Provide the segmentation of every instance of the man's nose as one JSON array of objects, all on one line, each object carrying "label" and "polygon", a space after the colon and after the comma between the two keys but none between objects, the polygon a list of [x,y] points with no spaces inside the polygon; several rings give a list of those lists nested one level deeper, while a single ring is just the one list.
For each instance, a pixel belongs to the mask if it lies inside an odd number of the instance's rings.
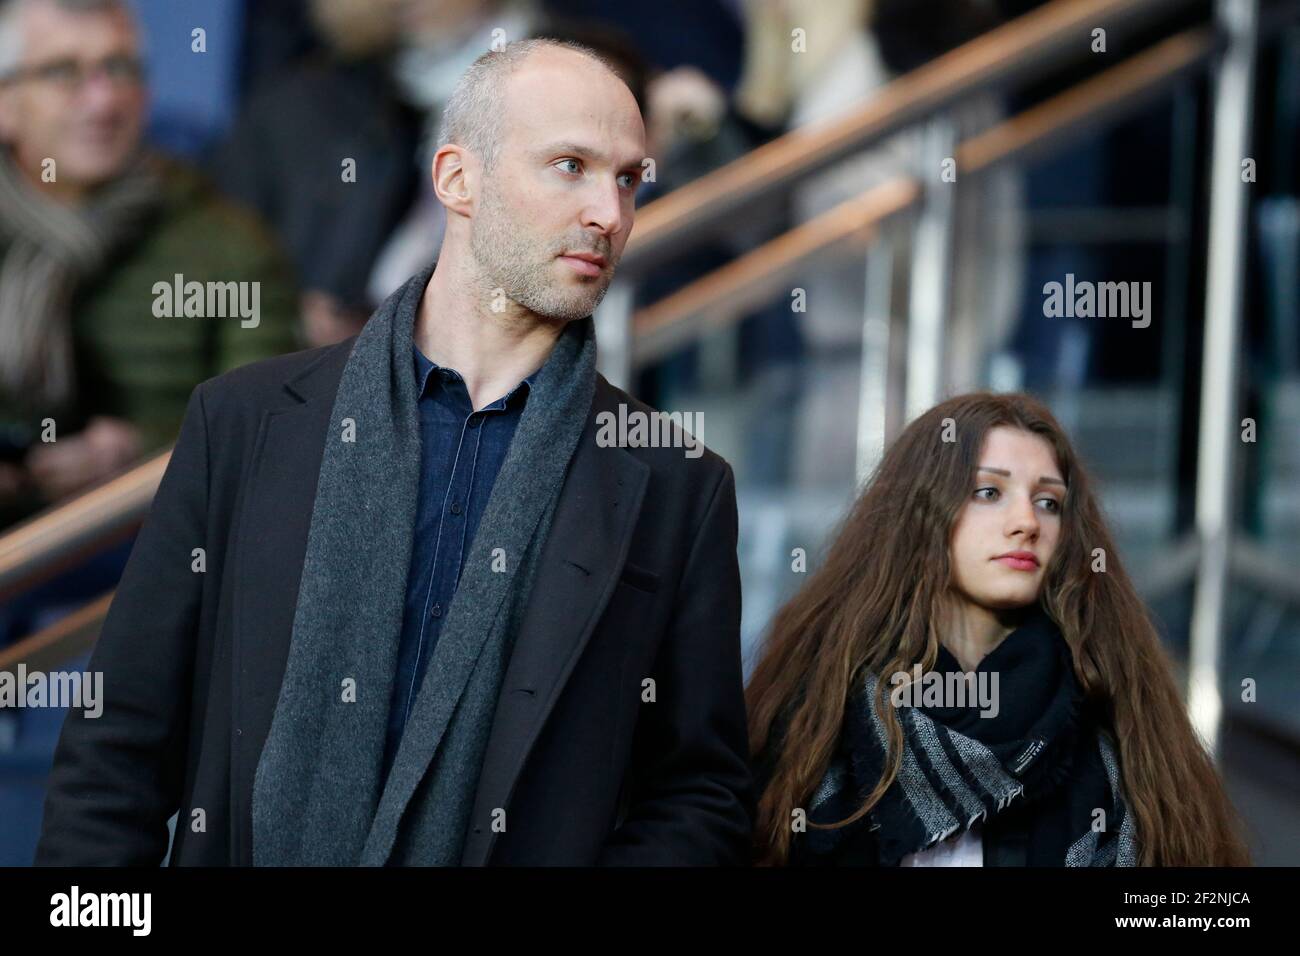
[{"label": "man's nose", "polygon": [[609,236],[618,233],[622,226],[622,198],[616,179],[612,178],[608,181],[598,180],[591,186],[592,192],[583,213],[583,226],[596,225]]},{"label": "man's nose", "polygon": [[123,103],[126,94],[121,87],[102,71],[92,71],[85,79],[78,94],[82,107],[90,111],[97,112],[116,109]]}]

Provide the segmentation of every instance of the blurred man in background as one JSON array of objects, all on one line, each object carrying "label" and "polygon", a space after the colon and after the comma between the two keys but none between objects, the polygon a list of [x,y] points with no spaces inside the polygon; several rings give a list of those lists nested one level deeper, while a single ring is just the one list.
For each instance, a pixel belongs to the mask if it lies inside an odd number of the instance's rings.
[{"label": "blurred man in background", "polygon": [[[141,147],[148,102],[138,30],[126,0],[0,0],[0,527],[96,482],[175,440],[189,393],[198,382],[230,368],[295,348],[295,301],[287,264],[255,219],[223,203],[196,173]],[[255,323],[208,309],[157,308],[156,283],[246,283],[259,307]]]}]

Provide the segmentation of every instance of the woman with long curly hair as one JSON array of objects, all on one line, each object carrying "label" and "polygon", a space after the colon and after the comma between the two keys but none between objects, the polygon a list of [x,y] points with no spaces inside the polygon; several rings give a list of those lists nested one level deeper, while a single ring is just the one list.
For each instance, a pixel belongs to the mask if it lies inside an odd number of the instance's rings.
[{"label": "woman with long curly hair", "polygon": [[1154,626],[1119,559],[1086,474],[1064,431],[1044,405],[1025,394],[972,393],[946,400],[913,421],[890,447],[840,529],[820,568],[775,618],[746,692],[753,757],[760,787],[754,860],[760,865],[968,865],[1109,866],[1246,865],[1248,851],[1218,773],[1188,719],[1170,664]]}]

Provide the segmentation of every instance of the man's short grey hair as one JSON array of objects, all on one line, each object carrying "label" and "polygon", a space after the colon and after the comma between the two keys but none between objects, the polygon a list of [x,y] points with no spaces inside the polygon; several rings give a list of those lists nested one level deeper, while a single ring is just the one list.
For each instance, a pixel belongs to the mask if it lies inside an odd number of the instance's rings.
[{"label": "man's short grey hair", "polygon": [[22,61],[24,39],[22,32],[21,16],[23,9],[35,3],[52,3],[62,9],[72,12],[96,12],[123,9],[134,17],[134,9],[128,0],[0,0],[0,80],[18,68]]},{"label": "man's short grey hair", "polygon": [[491,170],[497,162],[505,103],[504,95],[506,81],[516,67],[532,54],[543,49],[566,49],[581,55],[607,70],[622,82],[621,78],[611,64],[593,49],[577,42],[545,38],[532,38],[509,42],[499,50],[491,50],[479,56],[459,79],[444,108],[438,134],[438,147],[451,143],[469,149],[480,157],[486,169]]}]

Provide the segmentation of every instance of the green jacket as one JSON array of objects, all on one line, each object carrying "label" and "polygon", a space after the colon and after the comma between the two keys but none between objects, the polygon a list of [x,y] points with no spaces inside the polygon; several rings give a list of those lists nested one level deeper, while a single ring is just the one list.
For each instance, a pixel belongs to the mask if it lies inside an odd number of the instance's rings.
[{"label": "green jacket", "polygon": [[[191,390],[200,382],[242,364],[305,347],[299,332],[297,296],[290,265],[266,227],[252,213],[221,198],[200,174],[172,160],[164,162],[164,201],[151,225],[95,278],[73,293],[72,320],[77,368],[76,406],[54,414],[59,437],[77,432],[91,415],[121,416],[142,431],[146,457],[175,442]],[[185,283],[258,283],[258,324],[228,312],[228,317],[185,317],[183,300],[168,313],[154,289],[161,282],[172,288],[179,273]],[[51,412],[31,413],[13,396],[0,394],[0,422],[39,436],[39,422]]]}]

